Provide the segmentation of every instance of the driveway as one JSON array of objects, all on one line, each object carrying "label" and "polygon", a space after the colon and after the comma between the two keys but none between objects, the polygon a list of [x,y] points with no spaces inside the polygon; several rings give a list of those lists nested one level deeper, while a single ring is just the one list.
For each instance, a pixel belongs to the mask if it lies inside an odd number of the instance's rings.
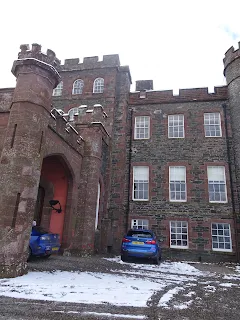
[{"label": "driveway", "polygon": [[240,267],[234,264],[225,264],[219,265],[211,264],[164,261],[158,266],[150,264],[146,261],[140,261],[129,263],[123,263],[119,257],[70,257],[54,256],[49,259],[34,259],[29,264],[29,274],[13,279],[0,279],[0,319],[114,319],[119,319],[182,320],[239,319],[240,309],[239,303],[240,299],[239,281],[240,277]]}]

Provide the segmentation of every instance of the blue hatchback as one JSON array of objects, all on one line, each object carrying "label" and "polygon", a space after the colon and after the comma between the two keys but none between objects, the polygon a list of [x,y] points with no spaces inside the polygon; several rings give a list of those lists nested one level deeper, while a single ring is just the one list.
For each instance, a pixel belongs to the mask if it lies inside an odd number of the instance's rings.
[{"label": "blue hatchback", "polygon": [[153,231],[149,230],[142,230],[130,229],[127,233],[122,240],[121,251],[121,257],[122,261],[127,261],[128,257],[145,258],[151,259],[154,263],[159,264],[161,257],[161,248],[156,236]]},{"label": "blue hatchback", "polygon": [[58,253],[58,252],[60,248],[60,238],[59,234],[53,234],[48,232],[42,228],[40,227],[34,226],[33,228],[32,226],[32,231],[29,244],[28,260],[29,260],[31,256],[40,256],[48,258],[49,257],[54,253]]}]

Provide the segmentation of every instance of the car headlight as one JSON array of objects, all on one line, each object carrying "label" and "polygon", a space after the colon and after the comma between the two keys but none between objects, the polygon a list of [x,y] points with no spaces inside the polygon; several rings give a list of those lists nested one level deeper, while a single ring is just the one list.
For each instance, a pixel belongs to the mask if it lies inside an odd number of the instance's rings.
[{"label": "car headlight", "polygon": [[41,240],[49,241],[51,238],[48,236],[41,236],[40,239]]}]

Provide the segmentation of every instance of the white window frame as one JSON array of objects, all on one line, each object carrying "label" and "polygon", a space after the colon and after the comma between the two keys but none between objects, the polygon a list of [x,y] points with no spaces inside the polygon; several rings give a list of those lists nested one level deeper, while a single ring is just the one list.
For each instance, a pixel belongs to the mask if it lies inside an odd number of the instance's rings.
[{"label": "white window frame", "polygon": [[57,86],[54,90],[53,88],[53,94],[51,95],[56,96],[61,96],[62,95],[63,87],[63,81],[61,81]]},{"label": "white window frame", "polygon": [[[173,139],[181,139],[185,138],[185,126],[184,115],[182,114],[174,114],[172,115],[168,115],[168,138]],[[173,134],[171,137],[171,132],[170,128],[173,128]],[[180,132],[183,132],[183,135],[181,136],[180,137]],[[173,125],[170,125],[170,122],[173,121]],[[183,128],[183,131],[178,130],[181,128]],[[174,131],[174,128],[177,128],[177,131]],[[182,120],[183,124],[180,124]],[[175,122],[177,122],[177,125],[175,125]],[[177,135],[175,135],[175,132],[177,132]],[[183,119],[180,119],[181,118]]]},{"label": "white window frame", "polygon": [[132,219],[131,222],[131,228],[134,229],[148,230],[149,228],[149,221],[146,219]]},{"label": "white window frame", "polygon": [[[134,166],[133,169],[133,180],[132,195],[132,199],[135,201],[149,201],[149,167],[145,166]],[[142,184],[144,190],[142,191],[147,191],[147,198],[135,198],[135,191],[141,192],[142,190],[135,189],[135,185],[137,184]],[[140,168],[144,169],[147,176],[147,180],[145,180],[135,179],[136,173],[136,171],[140,169]]]},{"label": "white window frame", "polygon": [[93,89],[93,93],[103,93],[104,91],[104,79],[102,78],[97,78],[94,80]]},{"label": "white window frame", "polygon": [[82,79],[78,79],[76,80],[75,80],[73,84],[72,93],[73,95],[82,94],[84,85],[84,83]]},{"label": "white window frame", "polygon": [[[212,249],[213,251],[232,252],[232,248],[231,229],[231,225],[228,223],[219,223],[212,222],[211,227],[212,241]],[[225,244],[230,243],[230,248],[225,248]],[[219,248],[219,245],[221,242],[224,246],[224,248]],[[214,242],[215,243],[218,244],[218,247],[216,248],[213,247]],[[224,231],[227,230],[228,230],[228,235],[224,235]],[[213,228],[213,225],[217,225],[217,228]],[[227,237],[230,241],[228,242],[226,240]],[[224,228],[220,228],[221,225]],[[228,228],[225,227],[228,226]],[[215,239],[216,238],[218,239]]]},{"label": "white window frame", "polygon": [[[208,188],[209,202],[212,203],[226,203],[228,202],[227,191],[226,180],[225,167],[223,166],[208,166],[207,168],[208,184]],[[226,200],[220,201],[222,200],[211,200],[210,197],[210,185],[214,185],[213,189],[214,187],[215,189],[215,185],[224,185],[224,189]],[[223,169],[223,173],[224,179],[223,181],[219,180],[209,180],[209,172],[212,168],[219,169],[219,168]]]},{"label": "white window frame", "polygon": [[[150,137],[150,116],[136,116],[135,118],[134,135],[134,139],[139,140],[149,139]],[[143,136],[145,137],[141,137],[142,133],[141,131],[143,131]]]},{"label": "white window frame", "polygon": [[[170,229],[170,248],[183,249],[188,249],[189,247],[188,226],[188,222],[186,221],[170,221],[169,225]],[[181,243],[179,246],[176,241],[180,241]],[[185,245],[183,245],[184,240],[185,241],[188,243]],[[172,244],[172,241],[176,242],[176,244]],[[186,228],[186,232],[182,232],[185,231]],[[175,236],[175,240],[174,238]]]},{"label": "white window frame", "polygon": [[[186,167],[184,166],[169,166],[169,201],[172,202],[187,202],[187,189],[186,172]],[[184,170],[185,178],[184,180],[177,180],[173,180],[171,176],[171,169],[175,169],[174,168],[178,169],[181,168]],[[183,182],[185,186],[185,195],[185,199],[176,199],[176,198],[177,192],[181,192],[180,193],[184,192],[184,191],[181,191],[181,186],[182,188]],[[171,195],[171,187],[174,186],[175,198],[174,200],[173,198],[172,200]],[[180,183],[180,190],[177,190],[176,186],[177,186],[177,181],[179,181],[178,183]]]},{"label": "white window frame", "polygon": [[[215,112],[217,113],[204,113],[204,127],[205,137],[222,137],[221,119],[221,116],[219,112]],[[211,135],[211,132],[213,132],[213,130],[208,130],[207,131],[207,127],[211,127],[214,128],[215,135]],[[217,131],[219,131],[219,135],[216,134]],[[209,131],[210,132],[210,135],[206,133]],[[212,115],[214,119],[210,119],[211,117]],[[214,123],[211,123],[212,122]],[[217,130],[218,129],[220,130]]]}]

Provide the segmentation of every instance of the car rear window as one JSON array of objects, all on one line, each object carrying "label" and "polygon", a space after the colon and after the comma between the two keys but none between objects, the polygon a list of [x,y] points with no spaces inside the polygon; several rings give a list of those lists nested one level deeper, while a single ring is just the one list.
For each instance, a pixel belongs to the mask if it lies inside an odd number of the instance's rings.
[{"label": "car rear window", "polygon": [[133,237],[146,238],[152,238],[153,236],[150,232],[139,230],[130,230],[129,232],[128,230],[127,236]]}]

